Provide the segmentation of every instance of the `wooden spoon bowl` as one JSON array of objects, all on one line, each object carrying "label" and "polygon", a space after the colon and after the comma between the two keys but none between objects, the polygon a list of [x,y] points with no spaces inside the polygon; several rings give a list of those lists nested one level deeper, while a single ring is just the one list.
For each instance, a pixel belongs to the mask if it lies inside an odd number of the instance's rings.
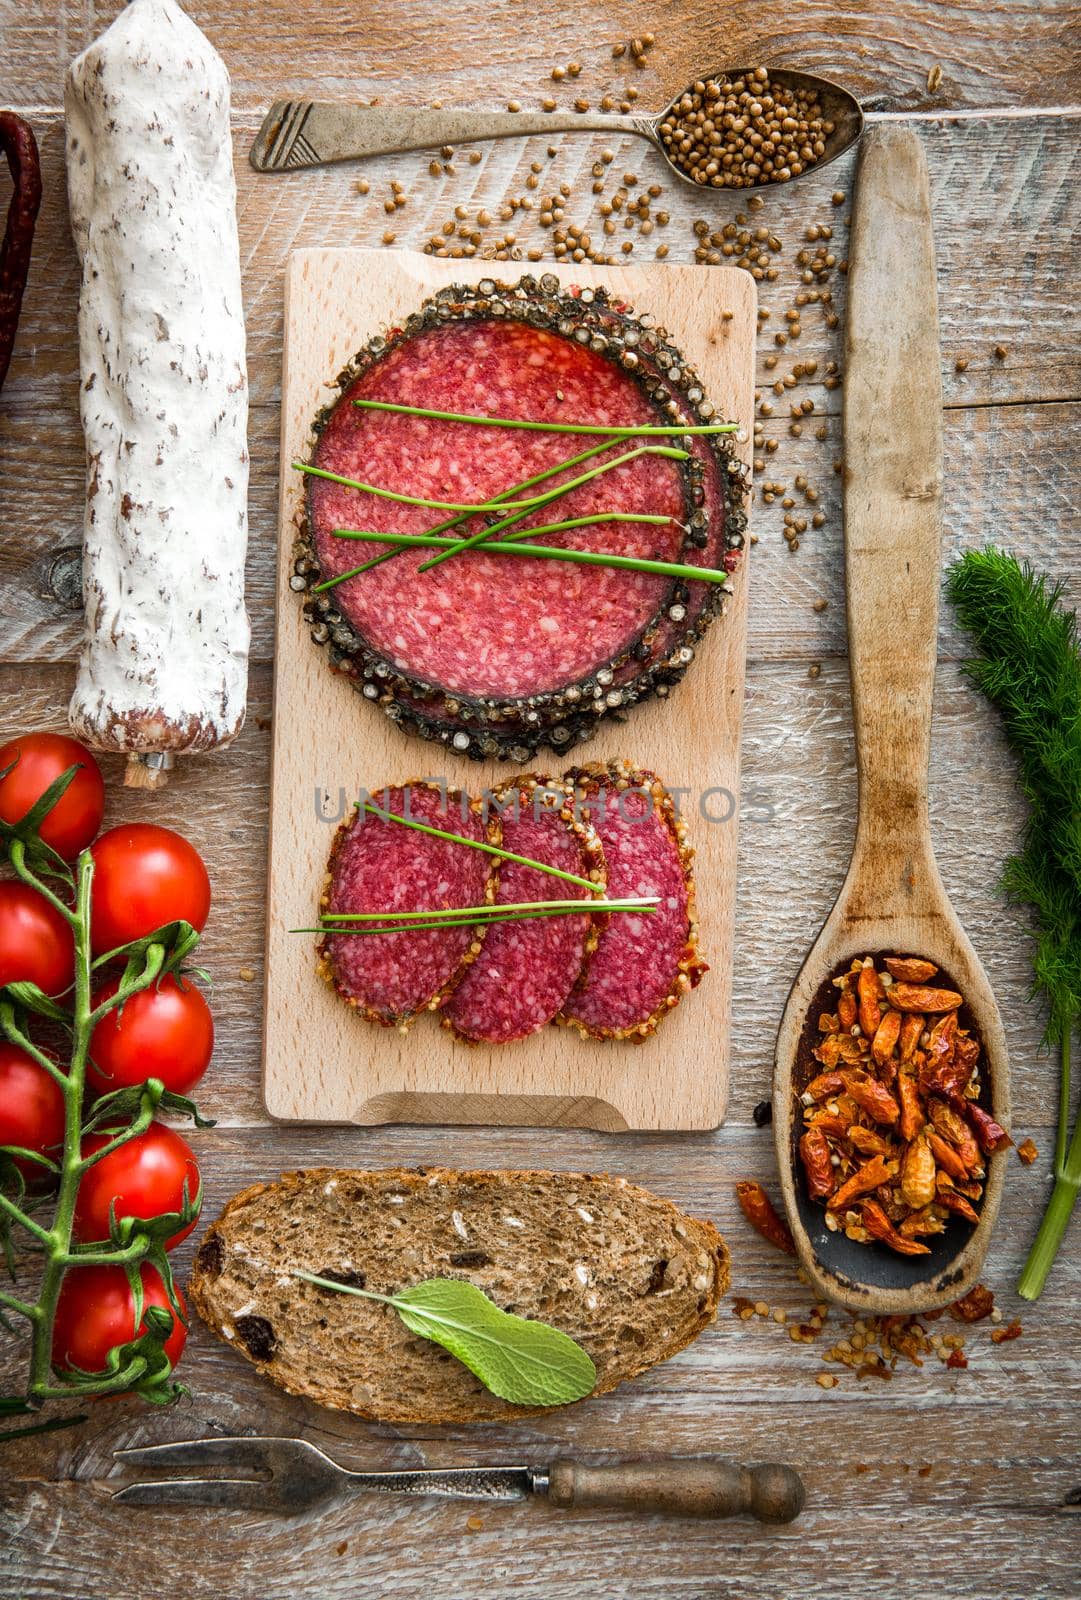
[{"label": "wooden spoon bowl", "polygon": [[929,187],[922,145],[914,133],[886,123],[866,135],[860,164],[850,250],[844,398],[846,594],[859,791],[856,835],[851,862],[841,892],[793,987],[778,1031],[773,1100],[775,1140],[785,1206],[801,1263],[818,1291],[852,1309],[878,1313],[914,1313],[942,1307],[965,1293],[978,1277],[999,1205],[1007,1154],[989,1156],[978,1225],[954,1219],[945,1233],[930,1240],[931,1254],[904,1258],[880,1243],[862,1244],[827,1229],[824,1209],[808,1198],[795,1154],[803,1118],[797,1092],[801,1057],[820,1010],[820,990],[855,958],[893,954],[926,957],[942,970],[942,983],[962,993],[973,1034],[980,1039],[983,1104],[999,1122],[1009,1125],[1008,1063],[1002,1023],[987,977],[948,899],[934,856],[927,793],[941,557],[942,432],[940,364]]}]

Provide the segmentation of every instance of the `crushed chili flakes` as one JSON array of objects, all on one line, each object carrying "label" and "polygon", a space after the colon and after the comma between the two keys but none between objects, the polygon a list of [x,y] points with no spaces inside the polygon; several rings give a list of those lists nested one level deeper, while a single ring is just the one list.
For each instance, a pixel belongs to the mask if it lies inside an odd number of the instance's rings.
[{"label": "crushed chili flakes", "polygon": [[1024,1165],[1031,1165],[1037,1160],[1039,1153],[1038,1148],[1032,1138],[1028,1137],[1022,1143],[1017,1146],[1017,1155]]},{"label": "crushed chili flakes", "polygon": [[977,1284],[967,1294],[956,1301],[949,1307],[950,1315],[956,1319],[970,1324],[978,1322],[990,1316],[994,1308],[994,1295],[985,1285]]},{"label": "crushed chili flakes", "polygon": [[948,1369],[967,1369],[968,1365],[968,1360],[965,1354],[959,1349],[950,1350],[950,1352],[945,1364]]},{"label": "crushed chili flakes", "polygon": [[1012,1143],[1006,1130],[978,1105],[980,1044],[960,1022],[963,995],[933,982],[939,975],[936,965],[918,956],[856,959],[832,984],[838,991],[835,1011],[825,1006],[815,1020],[819,1037],[811,1052],[820,1069],[809,1074],[798,1091],[804,1124],[798,1151],[809,1196],[825,1206],[827,1227],[861,1243],[880,1241],[896,1253],[911,1256],[931,1253],[926,1238],[943,1233],[955,1213],[973,1224],[980,1219],[975,1204],[982,1198],[986,1156]]},{"label": "crushed chili flakes", "polygon": [[1005,1326],[994,1328],[991,1332],[991,1340],[995,1345],[1021,1338],[1023,1330],[1020,1321],[1015,1320]]}]

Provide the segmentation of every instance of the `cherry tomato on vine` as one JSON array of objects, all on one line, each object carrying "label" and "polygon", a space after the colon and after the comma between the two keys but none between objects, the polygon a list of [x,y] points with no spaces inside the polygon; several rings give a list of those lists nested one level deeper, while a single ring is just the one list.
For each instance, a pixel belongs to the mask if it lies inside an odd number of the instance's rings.
[{"label": "cherry tomato on vine", "polygon": [[[59,1155],[63,1144],[65,1127],[65,1103],[61,1088],[52,1076],[26,1052],[7,1041],[0,1041],[0,1146],[16,1146],[55,1158]],[[16,1163],[28,1183],[38,1181],[48,1176],[46,1169],[31,1161],[17,1159]]]},{"label": "cherry tomato on vine", "polygon": [[[60,1371],[75,1368],[90,1372],[102,1372],[111,1349],[131,1341],[136,1336],[133,1298],[124,1268],[115,1264],[69,1268],[64,1278],[57,1305],[52,1340],[52,1361]],[[179,1360],[187,1338],[187,1327],[175,1317],[163,1280],[157,1270],[145,1262],[140,1269],[145,1307],[160,1306],[175,1318],[164,1348],[173,1368]],[[187,1310],[179,1285],[175,1291],[182,1310]],[[145,1332],[145,1314],[138,1331]]]},{"label": "cherry tomato on vine", "polygon": [[[118,1222],[129,1216],[149,1221],[164,1214],[182,1211],[185,1180],[190,1203],[196,1202],[200,1181],[199,1168],[190,1146],[179,1134],[162,1123],[156,1122],[89,1168],[80,1182],[73,1219],[73,1237],[84,1244],[107,1241],[110,1233],[110,1209],[114,1208]],[[109,1143],[114,1134],[104,1133],[89,1135],[82,1143],[82,1156],[92,1155]],[[191,1233],[198,1219],[194,1218],[166,1241],[165,1249],[171,1249]]]},{"label": "cherry tomato on vine", "polygon": [[171,921],[184,920],[201,932],[210,910],[211,890],[204,862],[191,844],[173,830],[154,824],[135,823],[116,826],[100,836],[92,848],[95,870],[92,888],[91,933],[94,954],[103,954],[149,934]]},{"label": "cherry tomato on vine", "polygon": [[66,860],[72,860],[91,843],[100,828],[105,806],[104,784],[98,764],[89,750],[70,736],[41,731],[12,740],[0,747],[0,771],[14,764],[13,770],[0,780],[0,819],[10,823],[19,823],[54,780],[75,764],[81,767],[64,794],[46,816],[39,829],[40,838]]},{"label": "cherry tomato on vine", "polygon": [[[127,999],[119,1010],[110,1011],[96,1026],[91,1039],[88,1077],[99,1093],[143,1083],[152,1077],[162,1080],[167,1090],[186,1096],[202,1077],[210,1061],[214,1040],[213,1018],[204,996],[192,982],[169,975]],[[115,995],[121,982],[117,977],[101,987],[93,996],[94,1007]]]},{"label": "cherry tomato on vine", "polygon": [[0,986],[19,981],[34,982],[45,994],[56,997],[70,987],[74,977],[74,942],[71,928],[56,908],[34,889],[21,882],[3,881],[0,885]]}]

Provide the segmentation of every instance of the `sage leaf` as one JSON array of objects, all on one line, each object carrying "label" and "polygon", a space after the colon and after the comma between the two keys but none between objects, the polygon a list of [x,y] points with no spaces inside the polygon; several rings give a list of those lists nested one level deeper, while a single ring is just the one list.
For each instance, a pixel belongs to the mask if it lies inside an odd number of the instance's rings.
[{"label": "sage leaf", "polygon": [[475,1284],[455,1279],[429,1279],[390,1297],[302,1272],[298,1276],[321,1287],[385,1302],[395,1308],[408,1330],[443,1347],[465,1365],[491,1393],[511,1403],[529,1406],[554,1406],[574,1402],[591,1393],[597,1381],[596,1367],[587,1352],[569,1336],[546,1323],[522,1318],[499,1309]]}]

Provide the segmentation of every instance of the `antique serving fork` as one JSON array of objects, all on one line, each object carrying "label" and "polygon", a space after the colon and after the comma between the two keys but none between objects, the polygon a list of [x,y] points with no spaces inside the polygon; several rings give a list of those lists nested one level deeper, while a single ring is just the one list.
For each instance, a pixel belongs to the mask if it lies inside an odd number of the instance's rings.
[{"label": "antique serving fork", "polygon": [[373,1492],[486,1501],[519,1501],[536,1494],[562,1509],[601,1506],[656,1514],[718,1518],[747,1513],[764,1522],[791,1522],[804,1506],[804,1487],[796,1471],[779,1463],[745,1467],[725,1460],[685,1458],[595,1466],[564,1459],[545,1467],[507,1466],[409,1470],[397,1472],[357,1472],[341,1467],[306,1439],[286,1437],[214,1437],[116,1451],[119,1460],[139,1467],[221,1469],[226,1476],[160,1478],[124,1485],[113,1497],[121,1503],[148,1506],[204,1505],[294,1513],[354,1494]]}]

